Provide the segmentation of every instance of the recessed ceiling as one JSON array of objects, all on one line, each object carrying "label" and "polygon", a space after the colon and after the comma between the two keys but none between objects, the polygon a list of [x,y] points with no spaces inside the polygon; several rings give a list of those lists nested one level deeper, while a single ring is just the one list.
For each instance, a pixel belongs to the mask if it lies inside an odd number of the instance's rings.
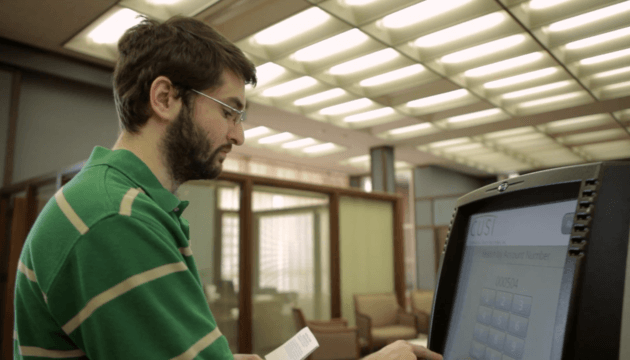
[{"label": "recessed ceiling", "polygon": [[[576,0],[451,0],[404,1],[400,0],[328,0],[184,1],[156,5],[156,0],[95,1],[90,6],[82,2],[25,0],[23,5],[10,4],[0,17],[0,36],[98,64],[111,66],[117,55],[113,43],[96,37],[98,26],[117,13],[134,11],[161,20],[179,12],[206,21],[234,41],[258,67],[259,86],[245,90],[250,103],[245,145],[233,151],[244,155],[266,157],[353,174],[367,173],[370,147],[393,145],[399,168],[439,164],[475,174],[506,174],[602,160],[630,158],[630,22],[630,1]],[[64,19],[71,16],[62,9],[73,6],[72,20],[61,29],[27,25],[44,18],[42,3],[56,3],[52,10]],[[14,21],[17,14],[24,18]]]}]

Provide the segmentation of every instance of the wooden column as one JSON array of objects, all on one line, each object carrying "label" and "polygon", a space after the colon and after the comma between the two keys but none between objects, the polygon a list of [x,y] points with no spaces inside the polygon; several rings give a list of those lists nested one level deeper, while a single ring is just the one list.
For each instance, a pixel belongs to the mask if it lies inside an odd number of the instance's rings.
[{"label": "wooden column", "polygon": [[247,179],[242,183],[240,195],[240,229],[239,266],[241,271],[239,273],[239,318],[238,341],[238,353],[251,354],[253,349],[252,333],[253,329],[253,316],[252,311],[253,307],[252,292],[253,258],[252,235],[253,226],[252,205],[253,180]]},{"label": "wooden column", "polygon": [[398,303],[404,309],[406,309],[405,291],[406,289],[405,272],[404,235],[404,230],[403,226],[404,218],[403,198],[399,198],[392,202],[393,210],[393,230],[394,266],[394,282]]},{"label": "wooden column", "polygon": [[[7,276],[8,264],[8,257],[10,242],[10,237],[7,233],[9,226],[8,227],[10,208],[9,210],[10,201],[8,197],[2,197],[0,201],[0,269],[0,324],[4,324],[4,310],[6,301],[8,274]],[[0,351],[0,355],[2,350],[2,344],[4,339],[3,332],[3,327],[0,327]]]},{"label": "wooden column", "polygon": [[22,198],[15,198],[14,203],[13,216],[11,228],[11,236],[9,250],[9,259],[7,277],[7,286],[5,291],[3,325],[2,338],[2,359],[13,359],[13,354],[14,307],[14,292],[18,263],[22,248],[28,232],[27,220],[28,208],[27,200]]},{"label": "wooden column", "polygon": [[18,116],[19,102],[19,98],[21,86],[22,74],[19,70],[12,73],[12,83],[10,104],[9,113],[9,124],[7,136],[5,160],[5,165],[3,183],[3,187],[11,185],[13,178],[14,157],[15,143]]},{"label": "wooden column", "polygon": [[331,288],[331,318],[337,318],[341,317],[341,304],[340,261],[340,230],[339,217],[340,195],[338,192],[334,192],[330,195],[329,208],[330,244],[330,266]]}]

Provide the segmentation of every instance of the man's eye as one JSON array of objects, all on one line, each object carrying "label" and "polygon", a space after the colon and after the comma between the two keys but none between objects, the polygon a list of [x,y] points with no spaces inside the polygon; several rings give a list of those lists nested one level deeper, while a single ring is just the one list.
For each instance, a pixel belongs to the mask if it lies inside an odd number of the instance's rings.
[{"label": "man's eye", "polygon": [[231,118],[233,114],[232,112],[228,110],[224,110],[224,117],[227,119]]}]

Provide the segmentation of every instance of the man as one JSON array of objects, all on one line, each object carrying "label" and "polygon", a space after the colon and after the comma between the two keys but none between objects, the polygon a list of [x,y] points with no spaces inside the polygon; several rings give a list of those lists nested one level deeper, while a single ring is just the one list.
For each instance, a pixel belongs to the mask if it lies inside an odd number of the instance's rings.
[{"label": "man", "polygon": [[[14,348],[15,359],[46,358],[121,359],[261,359],[256,355],[232,354],[208,307],[189,245],[188,221],[180,217],[188,202],[179,200],[174,194],[181,184],[190,180],[215,178],[220,174],[223,162],[233,145],[243,145],[244,136],[241,122],[245,115],[244,85],[256,83],[255,67],[240,50],[208,26],[194,19],[177,17],[162,24],[146,19],[126,32],[118,44],[120,56],[114,72],[114,95],[122,132],[112,150],[96,147],[82,170],[47,203],[28,236],[21,256],[16,286]],[[373,359],[415,359],[416,355],[437,359],[442,357],[423,348],[399,341],[374,354]]]}]

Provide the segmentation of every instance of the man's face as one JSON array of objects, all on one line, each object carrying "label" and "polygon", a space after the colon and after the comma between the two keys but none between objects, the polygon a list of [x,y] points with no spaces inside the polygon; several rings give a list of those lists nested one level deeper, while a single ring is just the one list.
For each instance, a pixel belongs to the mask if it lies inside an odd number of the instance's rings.
[{"label": "man's face", "polygon": [[[243,129],[241,124],[235,125],[230,115],[231,111],[218,103],[199,94],[194,100],[194,109],[191,115],[191,109],[183,106],[176,120],[168,126],[161,143],[160,148],[169,171],[174,181],[178,185],[190,180],[214,179],[222,172],[222,163],[233,144],[242,145],[244,141]],[[231,72],[225,71],[223,77],[223,85],[212,91],[200,91],[239,110],[243,109],[245,104],[244,91],[244,82]]]}]

